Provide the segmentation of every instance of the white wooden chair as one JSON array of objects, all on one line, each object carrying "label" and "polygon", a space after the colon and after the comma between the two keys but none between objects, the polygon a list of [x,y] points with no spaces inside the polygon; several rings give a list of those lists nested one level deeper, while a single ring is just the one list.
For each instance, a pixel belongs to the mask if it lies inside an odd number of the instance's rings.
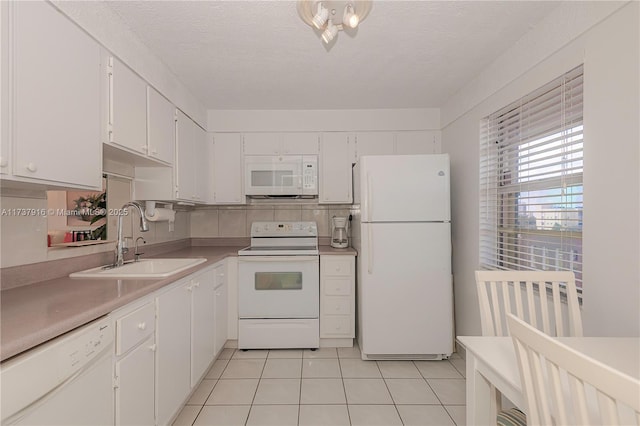
[{"label": "white wooden chair", "polygon": [[[508,313],[507,320],[510,333],[513,339],[519,366],[523,393],[528,406],[527,415],[527,425],[603,425],[640,424],[640,381],[614,369],[567,346],[512,315]],[[619,414],[625,410],[634,418],[621,420]],[[596,397],[588,398],[595,392]]]},{"label": "white wooden chair", "polygon": [[[505,313],[514,314],[545,333],[552,336],[583,336],[582,324],[574,273],[567,271],[488,271],[483,270],[475,272],[481,318],[482,334],[488,336],[508,336],[508,331],[506,325]],[[566,306],[561,302],[565,296],[560,292],[563,286],[566,290]],[[550,298],[546,290],[550,289]]]}]

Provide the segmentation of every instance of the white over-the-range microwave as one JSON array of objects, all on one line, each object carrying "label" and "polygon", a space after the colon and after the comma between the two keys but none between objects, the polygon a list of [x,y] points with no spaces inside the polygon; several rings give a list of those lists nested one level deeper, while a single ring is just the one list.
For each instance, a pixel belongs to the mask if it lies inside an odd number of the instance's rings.
[{"label": "white over-the-range microwave", "polygon": [[318,193],[318,155],[280,155],[276,156],[250,155],[244,157],[245,177],[245,195],[250,196],[296,196],[308,198],[316,197]]}]

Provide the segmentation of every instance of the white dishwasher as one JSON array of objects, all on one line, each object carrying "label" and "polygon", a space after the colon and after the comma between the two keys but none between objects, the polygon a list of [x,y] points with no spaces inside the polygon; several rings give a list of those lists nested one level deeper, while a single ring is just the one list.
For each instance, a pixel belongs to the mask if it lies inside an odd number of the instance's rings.
[{"label": "white dishwasher", "polygon": [[114,351],[114,338],[113,323],[110,317],[103,317],[2,363],[0,367],[0,375],[1,425],[35,425],[39,426],[52,425],[114,425],[113,384],[113,369],[112,358]]}]

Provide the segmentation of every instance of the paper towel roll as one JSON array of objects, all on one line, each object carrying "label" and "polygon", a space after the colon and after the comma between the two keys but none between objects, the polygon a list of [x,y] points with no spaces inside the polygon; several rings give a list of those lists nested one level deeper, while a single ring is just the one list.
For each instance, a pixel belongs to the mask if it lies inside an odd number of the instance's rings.
[{"label": "paper towel roll", "polygon": [[175,211],[171,209],[163,208],[155,208],[152,215],[147,211],[145,211],[145,215],[146,219],[153,222],[160,221],[164,221],[175,222]]}]

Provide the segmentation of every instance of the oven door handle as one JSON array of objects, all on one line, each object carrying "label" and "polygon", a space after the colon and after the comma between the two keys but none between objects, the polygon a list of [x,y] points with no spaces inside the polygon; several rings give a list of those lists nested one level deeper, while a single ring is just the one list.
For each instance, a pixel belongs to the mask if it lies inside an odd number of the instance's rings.
[{"label": "oven door handle", "polygon": [[238,262],[300,262],[319,261],[319,255],[299,256],[286,256],[272,255],[270,256],[243,256],[238,258]]}]

